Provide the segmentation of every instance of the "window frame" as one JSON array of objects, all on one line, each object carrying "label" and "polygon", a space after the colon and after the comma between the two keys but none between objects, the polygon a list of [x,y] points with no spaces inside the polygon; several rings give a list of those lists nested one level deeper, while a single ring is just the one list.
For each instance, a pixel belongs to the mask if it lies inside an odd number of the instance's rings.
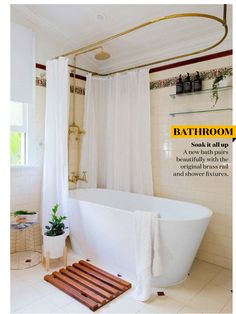
[{"label": "window frame", "polygon": [[34,112],[34,105],[15,101],[10,102],[13,103],[19,103],[23,104],[23,122],[21,126],[13,125],[11,125],[10,130],[11,134],[13,132],[20,132],[25,134],[24,139],[24,163],[19,165],[15,164],[10,164],[11,168],[23,168],[30,167],[34,166],[35,158],[34,140],[34,131],[35,127],[34,118],[35,117]]}]

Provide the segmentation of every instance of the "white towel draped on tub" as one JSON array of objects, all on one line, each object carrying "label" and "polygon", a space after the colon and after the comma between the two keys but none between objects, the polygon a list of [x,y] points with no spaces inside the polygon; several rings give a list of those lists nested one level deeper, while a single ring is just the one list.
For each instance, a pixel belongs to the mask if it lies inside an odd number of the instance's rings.
[{"label": "white towel draped on tub", "polygon": [[153,275],[155,277],[160,275],[162,266],[161,264],[160,247],[159,224],[159,213],[142,211],[137,211],[134,213],[135,225],[135,244],[136,266],[136,276],[137,280],[136,287],[134,293],[134,298],[140,301],[145,301],[150,298],[152,289],[151,284],[151,279]]}]

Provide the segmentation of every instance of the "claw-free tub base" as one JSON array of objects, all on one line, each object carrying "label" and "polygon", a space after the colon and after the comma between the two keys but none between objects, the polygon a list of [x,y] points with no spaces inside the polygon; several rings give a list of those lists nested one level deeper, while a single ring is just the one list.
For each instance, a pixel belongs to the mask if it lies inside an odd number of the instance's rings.
[{"label": "claw-free tub base", "polygon": [[153,278],[153,287],[165,287],[177,284],[184,280],[187,276],[210,220],[212,213],[208,208],[196,204],[156,197],[149,196],[133,193],[102,189],[78,189],[70,191],[70,197],[68,207],[69,211],[70,231],[70,236],[72,248],[76,253],[91,259],[91,261],[113,272],[121,274],[131,280],[136,280],[135,267],[135,256],[134,245],[135,241],[134,220],[134,210],[153,211],[158,211],[160,215],[160,238],[163,269],[162,274],[158,277]]}]

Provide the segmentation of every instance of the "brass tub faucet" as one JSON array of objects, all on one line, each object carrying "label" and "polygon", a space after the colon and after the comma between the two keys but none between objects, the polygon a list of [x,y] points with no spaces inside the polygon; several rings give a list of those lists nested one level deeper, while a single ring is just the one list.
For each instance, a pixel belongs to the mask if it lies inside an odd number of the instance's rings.
[{"label": "brass tub faucet", "polygon": [[88,182],[87,179],[87,173],[88,172],[84,171],[83,170],[82,175],[79,173],[77,174],[74,172],[71,173],[72,175],[71,179],[69,176],[69,182],[75,183],[76,185],[77,181],[82,181],[87,183]]}]

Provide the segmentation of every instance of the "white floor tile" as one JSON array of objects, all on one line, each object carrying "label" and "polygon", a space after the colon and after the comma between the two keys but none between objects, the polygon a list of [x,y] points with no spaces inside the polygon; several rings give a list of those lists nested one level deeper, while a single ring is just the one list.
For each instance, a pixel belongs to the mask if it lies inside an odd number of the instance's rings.
[{"label": "white floor tile", "polygon": [[23,288],[22,289],[11,293],[11,311],[13,312],[22,308],[28,305],[41,298],[42,297],[36,290],[29,286],[27,286]]},{"label": "white floor tile", "polygon": [[232,297],[221,310],[220,313],[232,313]]},{"label": "white floor tile", "polygon": [[230,290],[232,289],[232,271],[225,269],[223,269],[213,278],[212,283],[214,283],[214,284],[227,289]]},{"label": "white floor tile", "polygon": [[23,288],[26,288],[24,287],[29,286],[29,283],[28,283],[21,279],[17,277],[13,278],[11,278],[11,285],[10,290],[11,288],[11,293],[15,293]]},{"label": "white floor tile", "polygon": [[206,284],[206,282],[201,279],[196,278],[188,277],[184,282],[176,286],[169,287],[167,288],[163,288],[164,291],[166,295],[180,302],[185,303],[189,302]]},{"label": "white floor tile", "polygon": [[59,308],[64,306],[74,301],[74,298],[73,298],[65,293],[61,291],[55,287],[54,286],[55,290],[47,296],[48,300],[57,307]]},{"label": "white floor tile", "polygon": [[31,284],[30,285],[30,286],[38,291],[41,295],[42,296],[46,296],[50,294],[55,292],[56,287],[55,287],[49,283],[42,279],[41,281]]},{"label": "white floor tile", "polygon": [[19,279],[19,270],[11,270],[10,274],[11,280],[18,279]]},{"label": "white floor tile", "polygon": [[191,278],[195,278],[204,282],[207,283],[215,277],[222,269],[222,267],[205,262],[197,259],[198,260],[195,260],[190,271],[190,276]]},{"label": "white floor tile", "polygon": [[199,311],[193,308],[188,306],[184,306],[178,313],[178,314],[183,313],[192,313],[203,314],[203,312],[199,312]]},{"label": "white floor tile", "polygon": [[55,309],[51,312],[49,313],[51,314],[57,314],[61,313],[65,314],[69,314],[70,313],[66,312],[61,308],[57,309]]},{"label": "white floor tile", "polygon": [[38,300],[34,302],[33,302],[20,310],[19,313],[27,313],[31,314],[38,313],[53,313],[51,312],[56,310],[56,309],[55,305],[51,303],[47,297],[43,297]]},{"label": "white floor tile", "polygon": [[86,313],[86,314],[90,312],[92,313],[93,312],[89,310],[86,306],[75,300],[76,301],[73,301],[66,305],[60,308],[62,310],[66,313]]},{"label": "white floor tile", "polygon": [[194,313],[203,314],[203,312],[200,312],[197,310],[187,306],[185,306],[177,313]]},{"label": "white floor tile", "polygon": [[[120,294],[119,298],[130,298],[134,299],[133,296],[135,289],[135,285],[136,284],[132,283],[132,287],[121,295]],[[127,280],[126,277],[125,280]]]},{"label": "white floor tile", "polygon": [[100,309],[95,312],[100,313],[131,313],[129,314],[137,313],[140,309],[144,307],[145,303],[138,301],[137,301],[130,297],[124,297],[120,296],[117,298],[105,305]]},{"label": "white floor tile", "polygon": [[188,306],[197,310],[200,312],[209,313],[219,313],[220,311],[223,307],[228,302],[231,297],[231,293],[224,288],[222,288],[211,283],[204,288],[187,304]]},{"label": "white floor tile", "polygon": [[151,301],[139,310],[138,313],[178,313],[180,309],[184,307],[184,304],[180,302],[176,301],[176,300],[166,296],[157,297],[159,296],[157,296]]},{"label": "white floor tile", "polygon": [[38,282],[41,281],[46,274],[45,268],[40,265],[36,265],[38,266],[32,268],[23,270],[19,270],[19,272],[18,277],[25,282],[29,284],[33,284]]}]

